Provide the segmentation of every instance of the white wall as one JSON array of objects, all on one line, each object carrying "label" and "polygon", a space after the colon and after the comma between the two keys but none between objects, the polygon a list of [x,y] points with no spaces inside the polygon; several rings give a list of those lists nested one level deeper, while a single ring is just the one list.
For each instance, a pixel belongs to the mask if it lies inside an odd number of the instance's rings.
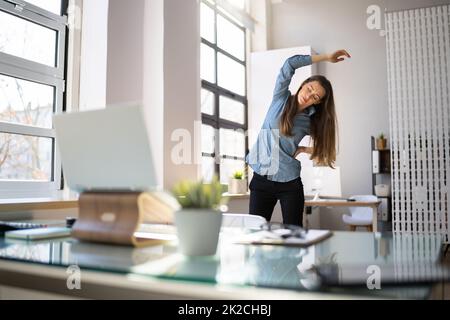
[{"label": "white wall", "polygon": [[82,30],[80,68],[80,78],[79,109],[84,110],[105,107],[106,103],[107,45],[108,13],[108,0],[98,0],[94,1],[83,1]]},{"label": "white wall", "polygon": [[[382,14],[385,10],[398,10],[449,3],[449,0],[343,0],[339,1],[317,0],[284,0],[272,5],[271,32],[269,48],[274,49],[307,45],[312,46],[318,53],[327,53],[337,49],[347,49],[352,56],[351,60],[336,65],[324,64],[319,65],[319,72],[329,78],[334,87],[339,126],[340,143],[337,164],[341,169],[342,191],[344,195],[359,194],[371,194],[370,136],[389,132],[387,77],[385,38],[380,35],[378,30],[369,30],[366,25],[368,16],[366,12],[369,5],[379,5]],[[344,227],[341,222],[340,211],[323,210],[321,220],[323,227],[335,228]],[[384,29],[384,18],[381,23]]]}]

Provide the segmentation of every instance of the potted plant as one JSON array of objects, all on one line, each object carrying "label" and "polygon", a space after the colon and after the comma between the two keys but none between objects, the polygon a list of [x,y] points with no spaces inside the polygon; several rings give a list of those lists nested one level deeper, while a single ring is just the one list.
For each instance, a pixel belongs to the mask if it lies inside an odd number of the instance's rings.
[{"label": "potted plant", "polygon": [[215,176],[210,184],[206,184],[201,181],[197,182],[193,181],[182,181],[175,185],[173,192],[182,208],[175,212],[175,222],[179,243],[179,249],[182,254],[189,256],[207,256],[216,254],[219,235],[222,219],[222,214],[219,207],[224,203],[222,195],[222,186]]},{"label": "potted plant", "polygon": [[380,150],[382,150],[386,149],[387,141],[383,133],[381,133],[376,140],[377,149]]},{"label": "potted plant", "polygon": [[245,175],[243,171],[235,171],[231,177],[229,178],[228,191],[229,194],[246,194],[247,192],[247,181],[245,177]]}]

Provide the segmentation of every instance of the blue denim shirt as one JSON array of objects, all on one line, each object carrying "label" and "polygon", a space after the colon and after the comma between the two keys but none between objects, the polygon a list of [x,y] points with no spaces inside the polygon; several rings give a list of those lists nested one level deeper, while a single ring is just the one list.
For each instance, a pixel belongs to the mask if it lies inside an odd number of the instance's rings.
[{"label": "blue denim shirt", "polygon": [[246,161],[253,170],[255,172],[261,175],[267,175],[269,180],[279,182],[287,182],[296,179],[300,176],[301,164],[298,160],[293,157],[301,141],[305,136],[310,134],[310,118],[315,112],[313,105],[295,116],[292,132],[293,136],[289,137],[285,136],[280,133],[279,124],[281,115],[288,99],[292,95],[289,90],[289,86],[296,69],[312,64],[311,56],[307,55],[296,55],[286,60],[277,79],[273,95],[273,99],[264,121],[256,142],[246,157]]}]

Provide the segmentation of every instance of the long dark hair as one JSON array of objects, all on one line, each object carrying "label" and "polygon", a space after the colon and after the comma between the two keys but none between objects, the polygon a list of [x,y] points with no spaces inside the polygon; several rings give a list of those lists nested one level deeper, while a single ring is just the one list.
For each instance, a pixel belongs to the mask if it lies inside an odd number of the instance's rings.
[{"label": "long dark hair", "polygon": [[292,136],[292,131],[294,118],[298,111],[298,94],[305,84],[315,81],[318,81],[325,90],[325,95],[319,104],[315,105],[316,112],[311,117],[310,135],[313,140],[313,152],[310,159],[315,160],[319,165],[325,165],[333,168],[334,163],[336,160],[337,122],[332,84],[323,76],[317,75],[309,78],[302,83],[296,94],[289,97],[280,119],[280,132],[285,136]]}]

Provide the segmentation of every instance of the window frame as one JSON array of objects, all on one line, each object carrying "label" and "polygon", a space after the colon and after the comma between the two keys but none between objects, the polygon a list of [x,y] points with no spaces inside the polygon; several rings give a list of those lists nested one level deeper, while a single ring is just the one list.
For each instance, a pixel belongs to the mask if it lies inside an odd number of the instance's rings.
[{"label": "window frame", "polygon": [[[6,13],[56,31],[56,43],[55,68],[16,56],[0,52],[0,74],[19,79],[54,87],[54,107],[53,114],[60,113],[64,110],[66,78],[67,24],[67,15],[60,16],[20,0],[0,0],[0,10]],[[47,196],[58,190],[62,189],[62,167],[54,128],[43,128],[0,121],[0,133],[5,133],[31,136],[41,138],[52,138],[52,164],[50,181],[34,181],[0,180],[0,198],[26,197]],[[61,0],[61,14],[66,13],[68,8],[68,0]]]},{"label": "window frame", "polygon": [[[203,0],[200,2],[210,8],[214,11],[214,36],[215,44],[201,37],[200,43],[214,49],[215,61],[215,84],[201,78],[201,88],[210,92],[214,95],[214,115],[201,113],[202,124],[210,126],[214,129],[214,137],[215,147],[213,153],[206,153],[202,151],[202,157],[213,158],[215,166],[214,174],[220,179],[220,164],[223,159],[240,160],[245,162],[245,157],[248,153],[248,137],[247,133],[248,127],[248,107],[247,62],[247,31],[245,27],[238,24],[232,19],[225,14],[218,8],[219,6],[216,2],[213,4],[207,1]],[[243,96],[219,86],[218,81],[218,54],[220,53],[245,67],[245,95]],[[219,47],[218,43],[217,16],[219,15],[240,29],[244,32],[244,60],[241,60],[225,50]],[[244,157],[239,157],[220,154],[220,129],[243,130],[245,135],[245,152]],[[244,124],[243,124],[220,118],[220,97],[222,96],[243,104],[244,108]]]}]

